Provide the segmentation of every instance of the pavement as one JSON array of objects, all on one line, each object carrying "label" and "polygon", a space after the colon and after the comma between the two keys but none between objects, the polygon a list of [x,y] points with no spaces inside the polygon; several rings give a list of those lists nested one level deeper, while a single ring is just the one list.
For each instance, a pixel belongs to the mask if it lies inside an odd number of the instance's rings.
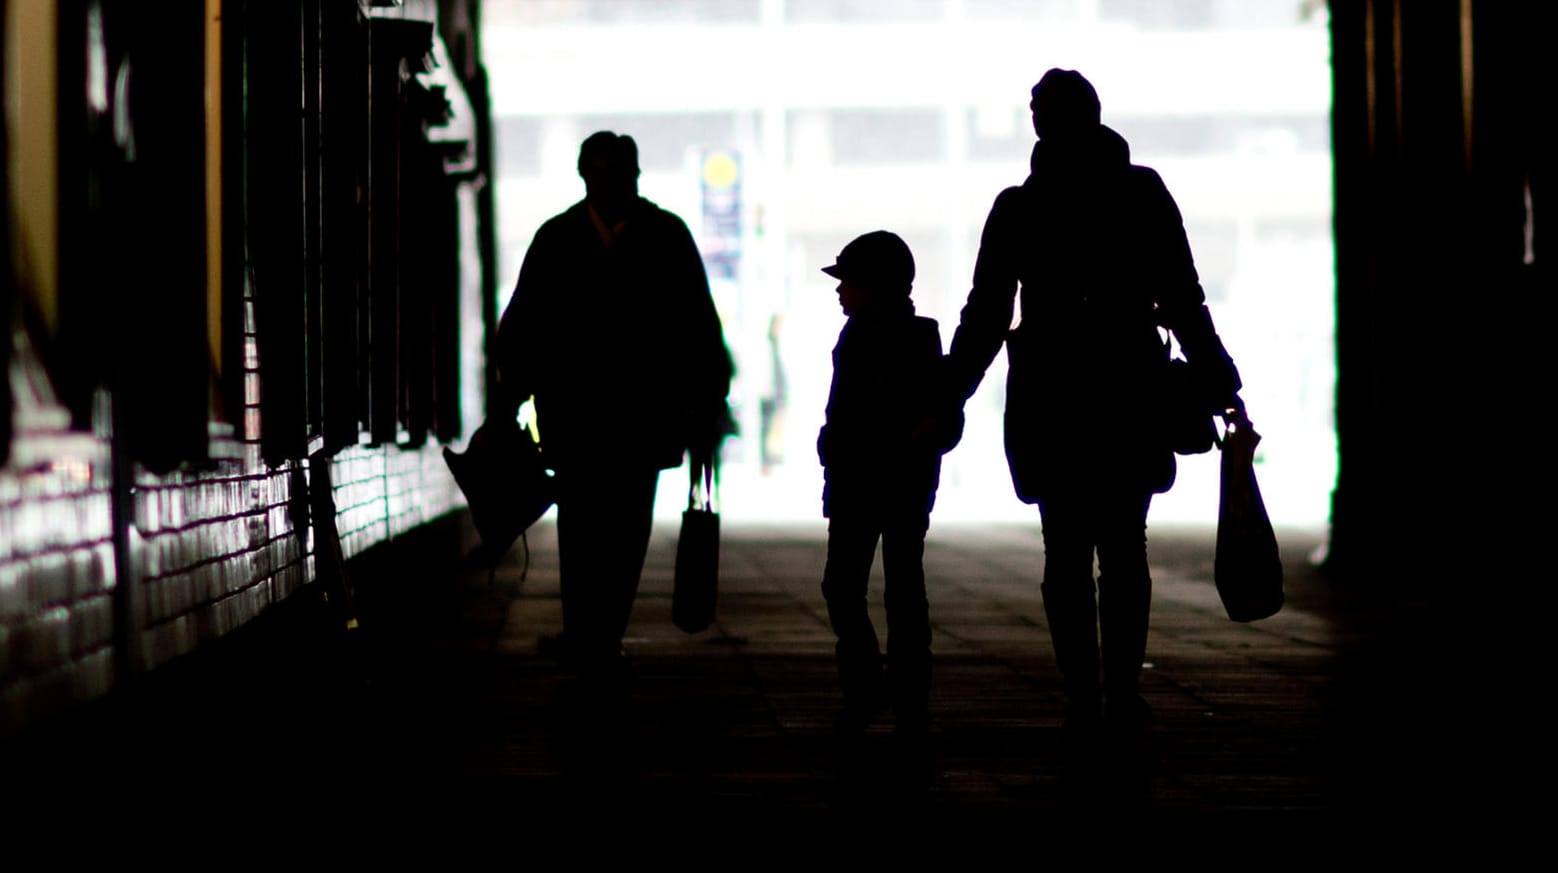
[{"label": "pavement", "polygon": [[[1225,618],[1212,582],[1213,530],[1193,527],[1148,530],[1155,596],[1143,689],[1154,718],[1140,738],[1078,749],[1062,729],[1063,703],[1038,592],[1044,554],[1038,524],[935,524],[925,550],[935,658],[928,731],[904,735],[886,715],[856,735],[833,728],[840,703],[820,582],[825,553],[824,523],[725,525],[718,618],[709,631],[686,635],[670,622],[676,530],[657,523],[626,645],[632,678],[606,689],[572,675],[538,651],[538,638],[561,629],[554,527],[542,521],[497,571],[443,557],[471,542],[468,528],[353,564],[355,630],[319,585],[214,646],[25,736],[5,750],[6,798],[13,809],[85,797],[141,796],[169,807],[289,795],[330,807],[606,821],[618,816],[724,817],[747,822],[850,822],[865,815],[969,823],[1115,821],[1124,816],[1163,821],[1373,822],[1474,808],[1457,754],[1422,760],[1453,728],[1432,725],[1442,673],[1417,683],[1388,681],[1421,623],[1399,598],[1372,597],[1325,575],[1309,561],[1324,541],[1319,531],[1278,531],[1287,570],[1287,604],[1277,616],[1244,625]],[[874,618],[882,628],[880,566],[871,584]]]}]

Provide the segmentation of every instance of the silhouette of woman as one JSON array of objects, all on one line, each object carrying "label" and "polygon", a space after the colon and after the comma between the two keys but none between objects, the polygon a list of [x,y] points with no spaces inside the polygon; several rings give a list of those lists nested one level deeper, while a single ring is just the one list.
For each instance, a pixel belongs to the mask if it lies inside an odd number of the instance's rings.
[{"label": "silhouette of woman", "polygon": [[[1151,595],[1144,530],[1151,496],[1169,489],[1175,474],[1173,453],[1161,432],[1161,391],[1168,355],[1159,327],[1170,328],[1217,398],[1232,405],[1241,382],[1213,327],[1176,204],[1156,172],[1131,163],[1124,138],[1100,123],[1100,104],[1092,85],[1076,71],[1051,69],[1031,91],[1035,143],[1028,180],[999,194],[985,224],[970,293],[947,356],[950,395],[958,403],[970,397],[1004,341],[1009,359],[1005,428],[1007,456],[1017,494],[1040,508],[1045,548],[1042,594],[1052,641],[1068,698],[1067,728],[1089,731],[1099,726],[1139,729],[1151,712],[1139,691]],[[1021,324],[1010,330],[1020,286]],[[1094,549],[1100,566],[1096,589],[1093,578]]]}]

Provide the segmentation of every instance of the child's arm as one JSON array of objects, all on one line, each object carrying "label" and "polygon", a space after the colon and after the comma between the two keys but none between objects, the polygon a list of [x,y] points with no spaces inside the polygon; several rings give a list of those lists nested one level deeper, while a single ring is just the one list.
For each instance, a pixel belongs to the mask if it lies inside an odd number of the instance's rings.
[{"label": "child's arm", "polygon": [[964,424],[964,415],[961,404],[948,402],[951,395],[944,388],[952,377],[949,371],[950,364],[942,352],[939,328],[934,321],[930,321],[917,349],[917,360],[920,365],[916,369],[919,390],[917,394],[924,402],[920,413],[914,419],[910,432],[911,445],[940,454],[948,452],[960,441]]}]

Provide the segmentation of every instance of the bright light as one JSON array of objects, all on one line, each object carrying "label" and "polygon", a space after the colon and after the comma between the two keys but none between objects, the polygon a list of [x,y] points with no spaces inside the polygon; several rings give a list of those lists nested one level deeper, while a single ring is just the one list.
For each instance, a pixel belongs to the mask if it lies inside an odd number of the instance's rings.
[{"label": "bright light", "polygon": [[[706,256],[731,244],[710,223],[701,160],[713,149],[737,156],[722,172],[739,171],[740,220],[718,228],[740,227],[734,279],[714,278],[714,292],[740,372],[731,397],[744,432],[730,444],[723,476],[723,511],[732,519],[819,519],[821,475],[813,448],[829,385],[831,350],[842,322],[829,280],[818,271],[852,236],[879,227],[896,231],[911,244],[919,269],[914,295],[919,312],[937,319],[948,344],[967,292],[982,223],[996,193],[1023,180],[1034,135],[1027,117],[1028,89],[1052,65],[1083,70],[1100,90],[1104,120],[1130,139],[1134,160],[1156,167],[1178,200],[1218,326],[1246,381],[1244,396],[1263,441],[1258,471],[1270,512],[1277,524],[1323,525],[1335,479],[1329,40],[1323,15],[1300,16],[1291,0],[1222,4],[948,2],[823,4],[777,0],[671,0],[656,2],[485,3],[484,39],[497,140],[502,304],[539,223],[583,197],[574,164],[581,139],[599,128],[631,133],[641,146],[642,194],[682,216],[704,241]],[[999,357],[969,405],[965,439],[945,460],[937,520],[1036,519],[1013,495],[1000,438],[1004,359]],[[1178,484],[1153,504],[1156,521],[1213,521],[1216,511],[1216,454],[1181,460]],[[680,512],[686,473],[671,472],[663,479],[661,515]],[[1084,411],[1057,427],[1089,427]]]}]

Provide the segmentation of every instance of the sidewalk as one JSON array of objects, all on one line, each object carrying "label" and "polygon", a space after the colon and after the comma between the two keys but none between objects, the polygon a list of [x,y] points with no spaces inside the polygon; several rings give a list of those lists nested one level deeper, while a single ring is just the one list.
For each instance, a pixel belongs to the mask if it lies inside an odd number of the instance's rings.
[{"label": "sidewalk", "polygon": [[[523,583],[517,563],[499,571],[498,586],[513,596],[490,651],[474,640],[463,656],[484,663],[489,680],[457,776],[495,790],[519,805],[545,806],[585,798],[613,797],[630,806],[665,804],[797,814],[831,813],[887,797],[929,812],[982,815],[1059,808],[1075,801],[1076,779],[1069,779],[1060,730],[1062,703],[1039,595],[1043,548],[1036,526],[936,526],[925,553],[934,636],[933,724],[927,743],[906,762],[885,717],[855,746],[840,748],[831,727],[838,703],[830,631],[818,587],[825,553],[822,524],[736,527],[725,531],[719,621],[709,632],[687,636],[669,621],[675,529],[657,526],[626,646],[637,678],[623,704],[601,713],[570,699],[573,682],[536,654],[536,638],[560,628],[555,549],[548,526],[532,532],[532,564]],[[1325,694],[1334,669],[1338,633],[1330,618],[1298,604],[1263,622],[1243,626],[1226,620],[1210,581],[1211,532],[1190,530],[1152,536],[1155,600],[1144,692],[1157,714],[1143,753],[1146,765],[1124,795],[1103,800],[1158,812],[1320,812],[1331,796],[1324,759]],[[1322,600],[1300,557],[1292,580],[1295,604]],[[1297,535],[1284,544],[1289,555],[1306,556],[1319,537]],[[874,619],[882,630],[879,565],[873,584]]]},{"label": "sidewalk", "polygon": [[[536,638],[560,629],[554,527],[545,521],[530,532],[531,564],[522,582],[519,546],[489,585],[484,567],[452,571],[432,560],[387,559],[358,569],[360,629],[347,634],[331,623],[329,611],[302,599],[223,646],[174,664],[131,696],[86,710],[7,755],[8,804],[140,792],[172,807],[276,794],[329,806],[370,804],[407,812],[614,816],[714,814],[761,822],[795,819],[840,821],[885,808],[950,820],[989,820],[1105,809],[1173,818],[1242,813],[1265,817],[1328,814],[1339,801],[1335,703],[1342,660],[1370,625],[1340,618],[1328,584],[1305,562],[1319,535],[1283,534],[1290,602],[1280,615],[1246,626],[1225,619],[1210,581],[1212,542],[1209,530],[1150,531],[1155,593],[1144,690],[1156,717],[1129,773],[1078,773],[1062,746],[1062,704],[1039,595],[1042,547],[1037,525],[935,526],[926,553],[935,652],[931,729],[923,745],[899,743],[886,717],[856,742],[841,744],[831,728],[838,702],[830,632],[818,586],[825,554],[824,525],[728,526],[724,533],[719,621],[707,632],[687,636],[669,621],[676,528],[657,524],[628,640],[635,678],[624,697],[599,699],[537,652]],[[881,620],[878,574],[872,604]]]}]

